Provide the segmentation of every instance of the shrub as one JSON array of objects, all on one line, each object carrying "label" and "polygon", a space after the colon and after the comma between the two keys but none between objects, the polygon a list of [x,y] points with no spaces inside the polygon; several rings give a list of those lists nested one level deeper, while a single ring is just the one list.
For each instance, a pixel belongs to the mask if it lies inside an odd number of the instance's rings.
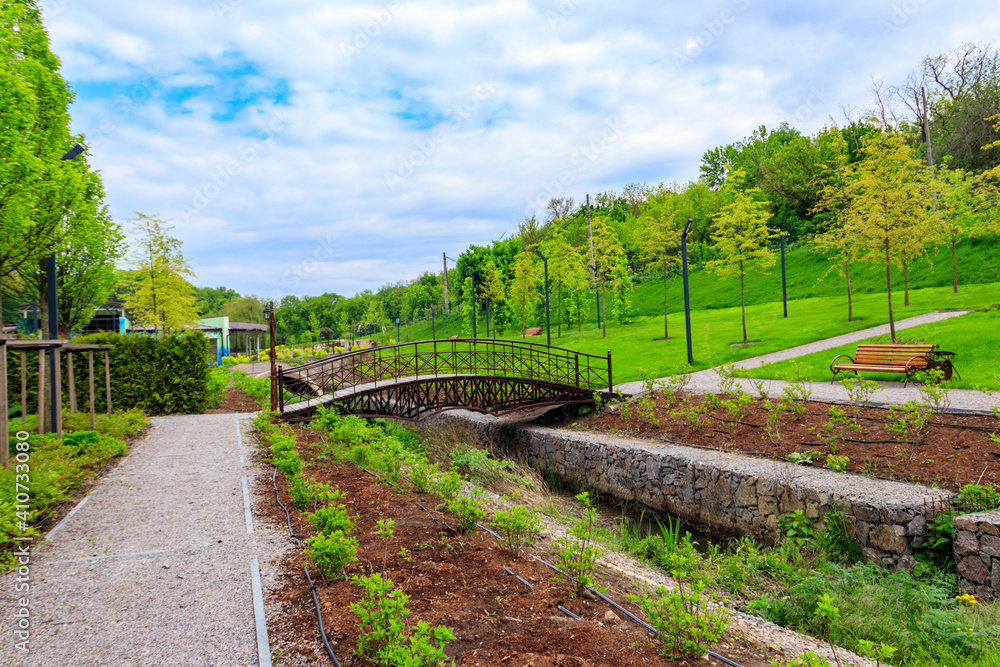
[{"label": "shrub", "polygon": [[707,609],[707,601],[698,590],[688,589],[679,581],[678,591],[670,592],[664,587],[656,588],[655,596],[629,597],[640,604],[651,625],[659,631],[662,646],[661,655],[671,659],[694,658],[704,655],[710,646],[723,636],[729,621],[724,613]]},{"label": "shrub", "polygon": [[558,540],[557,556],[563,570],[576,581],[576,594],[580,595],[595,583],[595,576],[597,561],[604,551],[593,544],[598,523],[597,511],[591,505],[588,492],[583,492],[575,497],[585,506],[585,514],[568,529],[569,536]]},{"label": "shrub", "polygon": [[357,575],[351,578],[362,590],[361,601],[349,605],[350,610],[359,617],[360,632],[355,654],[382,663],[392,655],[402,640],[404,628],[404,617],[411,612],[405,607],[410,597],[394,587],[392,580],[375,571],[370,575]]},{"label": "shrub", "polygon": [[448,471],[434,476],[431,483],[431,492],[446,502],[453,500],[462,488],[462,479],[460,474],[455,471]]},{"label": "shrub", "polygon": [[356,538],[341,530],[330,533],[321,533],[307,539],[306,553],[309,558],[322,574],[331,580],[335,578],[347,564],[357,561],[357,551],[358,543]]},{"label": "shrub", "polygon": [[[294,506],[299,509],[303,509],[307,507],[312,496],[308,485],[300,471],[288,476],[289,485],[288,489],[293,501]],[[302,460],[299,460],[300,465]]]},{"label": "shrub", "polygon": [[477,525],[480,521],[484,520],[488,513],[487,509],[482,504],[482,490],[476,489],[468,496],[457,496],[447,503],[447,509],[456,514],[459,520],[459,531],[466,534],[474,531]]},{"label": "shrub", "polygon": [[307,521],[317,530],[323,533],[330,534],[339,531],[346,533],[354,531],[354,523],[358,516],[351,517],[346,510],[344,504],[331,507],[320,507],[314,512],[307,515]]},{"label": "shrub", "polygon": [[[499,546],[510,555],[515,557],[519,556],[522,550],[531,544],[540,531],[542,523],[535,510],[516,504],[508,509],[499,509],[494,514],[494,522],[495,532],[500,535],[498,542]],[[504,496],[504,500],[513,503],[517,503],[519,496],[519,492],[515,492],[511,497]]]}]

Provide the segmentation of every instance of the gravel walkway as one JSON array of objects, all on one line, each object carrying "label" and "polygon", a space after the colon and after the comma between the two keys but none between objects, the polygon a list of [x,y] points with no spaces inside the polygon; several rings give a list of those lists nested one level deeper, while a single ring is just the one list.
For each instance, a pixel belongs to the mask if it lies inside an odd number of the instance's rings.
[{"label": "gravel walkway", "polygon": [[[889,333],[888,325],[883,325],[736,362],[736,369],[757,368],[767,364],[794,358]],[[954,389],[948,393],[951,409],[987,412],[994,406],[1000,405],[1000,391],[992,395],[974,390]],[[904,388],[902,382],[880,381],[881,389],[875,392],[872,401],[873,405],[900,405],[910,400],[920,399],[919,387],[911,383]],[[810,398],[818,401],[847,402],[849,398],[842,384],[826,382],[804,382],[807,389],[812,392]],[[969,310],[935,311],[896,322],[897,331],[964,315],[973,311]],[[687,389],[696,393],[719,392],[719,376],[715,369],[707,369],[693,373]],[[764,380],[764,387],[770,397],[780,397],[789,382],[780,380]],[[644,391],[643,383],[638,381],[615,385],[625,394],[638,394]],[[747,392],[757,393],[748,379],[738,379],[737,383]]]},{"label": "gravel walkway", "polygon": [[[251,579],[254,564],[259,562],[265,589],[272,582],[271,571],[285,544],[280,534],[265,532],[256,523],[248,533],[249,512],[245,504],[244,481],[270,483],[265,474],[249,463],[250,451],[237,430],[249,430],[243,414],[158,417],[148,437],[135,443],[128,455],[60,525],[31,553],[31,623],[30,654],[15,648],[11,633],[15,625],[15,580],[15,572],[0,577],[0,624],[0,664],[7,666],[146,665],[258,665],[258,647]],[[265,664],[271,663],[264,643]]]}]

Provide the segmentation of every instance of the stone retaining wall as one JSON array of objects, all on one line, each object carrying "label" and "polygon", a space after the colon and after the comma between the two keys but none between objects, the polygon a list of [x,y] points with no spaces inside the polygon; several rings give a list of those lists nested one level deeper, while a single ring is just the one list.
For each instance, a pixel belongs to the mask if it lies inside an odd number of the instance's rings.
[{"label": "stone retaining wall", "polygon": [[478,439],[488,441],[543,471],[549,471],[620,499],[634,500],[652,508],[688,519],[711,531],[753,535],[772,543],[777,537],[777,517],[799,509],[815,520],[835,508],[850,518],[864,555],[889,567],[912,568],[914,551],[926,540],[925,501],[952,497],[951,492],[729,453],[599,433],[576,432],[550,428],[522,426],[463,411],[443,416],[475,427]]},{"label": "stone retaining wall", "polygon": [[955,558],[960,576],[960,588],[963,593],[970,593],[979,598],[1000,599],[1000,511],[964,515],[955,518],[954,549]]}]

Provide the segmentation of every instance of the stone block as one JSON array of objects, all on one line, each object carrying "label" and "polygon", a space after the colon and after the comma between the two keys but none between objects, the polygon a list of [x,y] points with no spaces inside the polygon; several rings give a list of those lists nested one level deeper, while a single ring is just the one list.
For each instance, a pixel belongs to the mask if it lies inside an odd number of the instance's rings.
[{"label": "stone block", "polygon": [[1000,559],[994,559],[992,567],[991,585],[994,592],[994,597],[1000,597]]},{"label": "stone block", "polygon": [[991,535],[996,536],[1000,536],[1000,527],[998,524],[987,521],[983,521],[979,526],[980,532]]},{"label": "stone block", "polygon": [[911,536],[926,535],[926,520],[922,515],[918,515],[911,521],[907,525],[907,534]]},{"label": "stone block", "polygon": [[805,517],[812,519],[816,519],[820,517],[819,507],[817,502],[812,500],[807,500],[805,504]]},{"label": "stone block", "polygon": [[870,531],[869,540],[870,545],[884,552],[893,553],[902,553],[907,549],[906,533],[904,527],[895,525],[880,524]]},{"label": "stone block", "polygon": [[981,559],[976,556],[967,556],[959,561],[958,566],[958,570],[962,578],[975,584],[984,584],[990,579],[991,573]]},{"label": "stone block", "polygon": [[738,487],[734,499],[735,503],[737,507],[746,507],[758,505],[758,496],[756,488],[756,484],[748,480],[744,480]]},{"label": "stone block", "polygon": [[1000,558],[1000,537],[987,534],[983,534],[980,538],[980,551],[993,557]]},{"label": "stone block", "polygon": [[960,530],[972,532],[977,532],[977,524],[976,519],[968,515],[962,515],[964,516],[959,516],[954,519],[954,525],[956,530]]},{"label": "stone block", "polygon": [[777,495],[777,481],[771,478],[758,479],[756,486],[756,491],[759,496],[766,496],[773,497]]},{"label": "stone block", "polygon": [[954,551],[957,556],[965,556],[974,554],[978,554],[980,549],[979,542],[975,533],[964,530],[956,533],[954,540]]}]

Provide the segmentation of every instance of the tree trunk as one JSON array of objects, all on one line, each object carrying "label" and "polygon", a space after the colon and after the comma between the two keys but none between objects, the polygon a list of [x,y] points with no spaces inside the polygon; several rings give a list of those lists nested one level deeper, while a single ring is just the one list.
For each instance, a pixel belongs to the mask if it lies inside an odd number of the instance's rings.
[{"label": "tree trunk", "polygon": [[669,339],[668,330],[668,312],[667,289],[667,270],[665,266],[664,271],[664,339],[665,341]]},{"label": "tree trunk", "polygon": [[891,339],[892,343],[896,343],[896,336],[893,315],[891,281],[891,266],[888,243],[885,243],[885,250],[886,274],[887,286],[888,308],[890,331]]},{"label": "tree trunk", "polygon": [[852,297],[850,273],[849,253],[845,247],[845,264],[847,288],[848,306],[848,321],[853,322],[852,303]]},{"label": "tree trunk", "polygon": [[561,284],[558,285],[557,292],[557,338],[561,338]]},{"label": "tree trunk", "polygon": [[744,280],[743,261],[741,257],[740,264],[741,292],[741,306],[742,320],[743,340],[744,344],[748,344],[748,339],[746,323],[745,308],[745,287]]},{"label": "tree trunk", "polygon": [[[956,241],[955,234],[952,234],[951,243],[951,249],[953,269],[953,293],[958,293],[957,267],[956,254]],[[0,324],[2,324],[2,320],[0,320]]]},{"label": "tree trunk", "polygon": [[603,315],[601,318],[602,330],[602,338],[606,338],[606,311],[607,307],[605,286],[602,280],[601,287],[601,298],[602,306],[601,310]]},{"label": "tree trunk", "polygon": [[2,334],[4,325],[2,301],[3,301],[3,264],[0,260],[0,334]]},{"label": "tree trunk", "polygon": [[909,306],[908,285],[908,266],[907,261],[904,255],[902,265],[903,269],[904,283],[904,306]]}]

